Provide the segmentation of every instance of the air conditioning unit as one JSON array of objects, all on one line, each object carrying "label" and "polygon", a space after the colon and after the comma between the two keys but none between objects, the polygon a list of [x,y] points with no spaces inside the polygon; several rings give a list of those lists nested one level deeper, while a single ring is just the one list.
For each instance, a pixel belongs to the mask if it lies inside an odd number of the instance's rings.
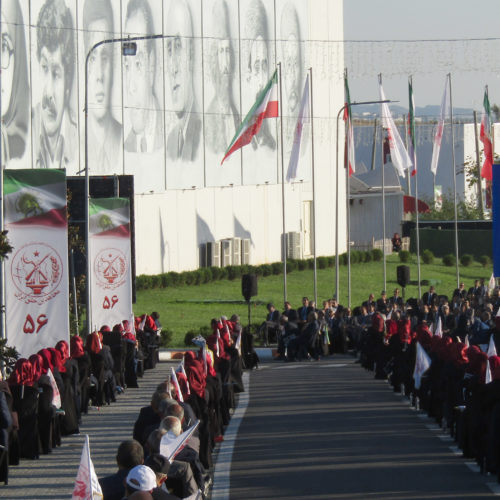
[{"label": "air conditioning unit", "polygon": [[221,244],[220,240],[215,242],[206,242],[206,259],[205,261],[207,266],[212,267],[220,267],[221,263]]},{"label": "air conditioning unit", "polygon": [[233,249],[233,243],[231,239],[224,239],[226,240],[221,240],[221,266],[224,267],[231,265],[232,265]]},{"label": "air conditioning unit", "polygon": [[251,240],[246,238],[247,239],[242,239],[241,244],[241,264],[244,265],[249,265],[250,263],[250,254]]},{"label": "air conditioning unit", "polygon": [[232,265],[238,266],[242,263],[241,259],[241,255],[242,239],[238,237],[234,237],[236,238],[232,238]]},{"label": "air conditioning unit", "polygon": [[295,259],[299,259],[302,257],[301,240],[301,234],[298,232],[288,232],[287,235],[287,258]]}]

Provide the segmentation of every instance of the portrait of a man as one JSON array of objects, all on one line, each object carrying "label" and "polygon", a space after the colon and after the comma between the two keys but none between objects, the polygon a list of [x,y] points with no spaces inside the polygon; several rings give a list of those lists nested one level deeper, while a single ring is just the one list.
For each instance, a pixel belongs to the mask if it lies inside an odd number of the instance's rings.
[{"label": "portrait of a man", "polygon": [[167,155],[170,160],[194,161],[198,154],[201,135],[201,117],[197,110],[197,105],[195,100],[193,74],[194,56],[194,37],[193,24],[191,12],[186,0],[172,0],[168,9],[166,26],[168,37],[166,43],[166,73],[174,120],[167,139]]},{"label": "portrait of a man", "polygon": [[[250,87],[253,104],[269,80],[269,67],[270,61],[268,45],[268,22],[265,8],[262,0],[252,0],[246,12],[245,23],[245,40],[247,45],[247,49],[244,68],[246,72],[246,80]],[[254,150],[261,146],[272,150],[276,150],[276,141],[270,132],[268,120],[264,120],[258,134],[252,138],[252,146]]]},{"label": "portrait of a man", "polygon": [[[113,44],[103,44],[93,50],[89,58],[87,87],[88,91],[88,155],[89,167],[91,174],[101,174],[122,173],[122,143],[123,137],[121,124],[114,118],[111,111],[113,79]],[[113,38],[114,27],[112,6],[110,0],[85,0],[83,11],[84,45],[86,56],[91,48],[100,41]]]},{"label": "portrait of a man", "polygon": [[40,10],[37,23],[36,40],[36,53],[40,71],[41,102],[33,110],[33,124],[34,162],[36,168],[67,168],[74,160],[78,153],[76,121],[72,114],[69,104],[75,69],[74,28],[71,13],[63,0],[46,0]]},{"label": "portrait of a man", "polygon": [[283,117],[284,121],[284,145],[290,145],[293,140],[295,127],[300,105],[302,87],[304,78],[303,59],[301,43],[301,35],[298,15],[295,6],[289,1],[283,8],[281,18],[281,32],[280,37],[281,43],[282,71],[283,79],[284,101]]},{"label": "portrait of a man", "polygon": [[234,136],[240,121],[238,109],[234,103],[232,87],[235,67],[235,56],[230,33],[228,7],[225,0],[216,0],[213,6],[211,24],[214,30],[210,53],[209,69],[215,94],[208,106],[205,118],[206,127],[205,138],[209,151],[216,154],[223,154]]},{"label": "portrait of a man", "polygon": [[[125,140],[125,151],[130,152],[136,152],[149,153],[161,149],[164,143],[163,122],[163,116],[158,98],[155,94],[155,84],[156,68],[158,63],[155,40],[149,40],[137,41],[137,52],[135,56],[123,56],[125,87],[124,97],[125,107],[129,113],[131,129]],[[154,34],[152,13],[151,8],[147,0],[129,0],[126,11],[125,33],[133,36],[150,35]]]},{"label": "portrait of a man", "polygon": [[1,134],[2,138],[2,168],[13,158],[21,158],[25,152],[29,118],[30,117],[27,58],[23,16],[18,0],[11,0],[1,4],[1,36],[2,40],[1,51],[1,66],[2,76],[1,80],[2,120]]}]

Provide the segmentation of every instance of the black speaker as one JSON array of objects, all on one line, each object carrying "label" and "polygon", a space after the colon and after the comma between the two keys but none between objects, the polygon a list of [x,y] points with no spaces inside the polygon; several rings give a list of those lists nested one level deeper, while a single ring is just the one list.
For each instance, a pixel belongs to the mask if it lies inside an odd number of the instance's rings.
[{"label": "black speaker", "polygon": [[249,301],[251,297],[257,295],[257,275],[253,274],[246,274],[242,276],[242,294],[246,301]]},{"label": "black speaker", "polygon": [[405,287],[409,284],[410,280],[410,267],[405,265],[401,265],[397,267],[397,281],[400,286],[404,288]]}]

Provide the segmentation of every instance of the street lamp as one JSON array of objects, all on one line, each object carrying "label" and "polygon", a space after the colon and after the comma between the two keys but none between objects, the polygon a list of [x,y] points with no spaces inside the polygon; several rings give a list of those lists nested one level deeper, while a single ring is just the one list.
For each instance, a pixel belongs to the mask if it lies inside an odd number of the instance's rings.
[{"label": "street lamp", "polygon": [[[340,109],[337,115],[336,140],[336,209],[335,246],[336,261],[335,270],[336,276],[335,293],[335,297],[339,303],[339,261],[338,257],[339,235],[339,120],[341,113],[343,113],[348,105],[344,104]],[[348,290],[348,307],[351,307],[351,291],[350,246],[350,220],[349,193],[350,189],[349,176],[349,170],[347,167],[346,172],[346,216],[347,234],[348,274],[348,282],[347,286]],[[349,107],[360,105],[377,104],[396,102],[399,101],[383,100],[377,100],[375,101],[354,102],[349,105]]]},{"label": "street lamp", "polygon": [[102,45],[118,43],[122,43],[122,56],[135,56],[137,52],[137,41],[146,40],[163,39],[168,37],[167,35],[159,34],[154,35],[148,35],[132,37],[117,38],[102,40],[94,44],[89,50],[86,57],[85,66],[85,105],[84,109],[85,121],[85,213],[86,227],[85,242],[87,255],[86,270],[87,275],[86,282],[87,333],[88,335],[91,329],[92,321],[90,306],[90,274],[91,268],[89,260],[89,179],[88,156],[88,70],[90,57],[93,51]]}]

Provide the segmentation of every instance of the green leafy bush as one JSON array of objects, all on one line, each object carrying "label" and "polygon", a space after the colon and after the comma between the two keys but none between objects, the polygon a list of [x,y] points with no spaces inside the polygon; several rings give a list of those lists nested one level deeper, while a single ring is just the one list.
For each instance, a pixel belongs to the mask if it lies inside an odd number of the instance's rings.
[{"label": "green leafy bush", "polygon": [[362,262],[369,262],[373,259],[373,255],[371,251],[366,251],[362,253]]},{"label": "green leafy bush", "polygon": [[471,265],[473,261],[473,256],[470,254],[463,254],[460,258],[460,262],[463,266],[467,267]]},{"label": "green leafy bush", "polygon": [[328,267],[334,267],[336,263],[335,256],[328,256],[327,259],[328,263]]},{"label": "green leafy bush", "polygon": [[308,268],[312,270],[313,268],[314,270],[314,259],[312,258],[310,258],[306,260]]},{"label": "green leafy bush", "polygon": [[447,254],[443,256],[442,261],[444,266],[450,267],[454,266],[456,264],[456,260],[455,255],[451,254]]},{"label": "green leafy bush", "polygon": [[273,275],[278,275],[283,273],[283,266],[282,262],[276,262],[271,264],[272,272]]},{"label": "green leafy bush", "polygon": [[487,255],[481,255],[479,259],[479,261],[483,267],[486,267],[490,265],[491,263],[491,258]]},{"label": "green leafy bush", "polygon": [[317,258],[317,267],[320,269],[326,269],[328,266],[328,261],[326,257],[322,256],[321,256]]},{"label": "green leafy bush", "polygon": [[291,272],[296,271],[298,267],[298,263],[297,260],[293,259],[289,259],[288,261],[287,259],[287,274]]},{"label": "green leafy bush", "polygon": [[432,251],[428,249],[425,249],[422,253],[422,261],[426,264],[432,264],[434,260],[434,255]]},{"label": "green leafy bush", "polygon": [[355,264],[360,262],[361,258],[361,252],[356,250],[352,250],[350,253],[350,256],[351,264]]},{"label": "green leafy bush", "polygon": [[263,265],[257,266],[257,274],[261,274],[260,275],[265,277],[269,276],[273,274],[272,266],[268,264],[261,264]]},{"label": "green leafy bush", "polygon": [[405,250],[400,250],[399,255],[400,262],[405,263],[411,262],[410,261],[411,255],[409,251]]},{"label": "green leafy bush", "polygon": [[151,276],[145,275],[140,275],[136,277],[136,288],[139,290],[144,290],[151,289],[152,287],[152,281]]},{"label": "green leafy bush", "polygon": [[164,347],[169,347],[168,346],[172,340],[173,336],[173,332],[167,328],[162,328],[160,335],[160,346],[166,348]]},{"label": "green leafy bush", "polygon": [[348,261],[348,258],[347,253],[344,253],[339,256],[339,261],[340,265],[347,265]]},{"label": "green leafy bush", "polygon": [[372,249],[371,252],[373,260],[373,261],[378,262],[382,261],[383,257],[383,251],[380,249],[375,248],[377,249]]},{"label": "green leafy bush", "polygon": [[298,267],[299,271],[303,271],[303,270],[307,269],[307,261],[302,259],[301,259],[299,260],[298,261]]}]

